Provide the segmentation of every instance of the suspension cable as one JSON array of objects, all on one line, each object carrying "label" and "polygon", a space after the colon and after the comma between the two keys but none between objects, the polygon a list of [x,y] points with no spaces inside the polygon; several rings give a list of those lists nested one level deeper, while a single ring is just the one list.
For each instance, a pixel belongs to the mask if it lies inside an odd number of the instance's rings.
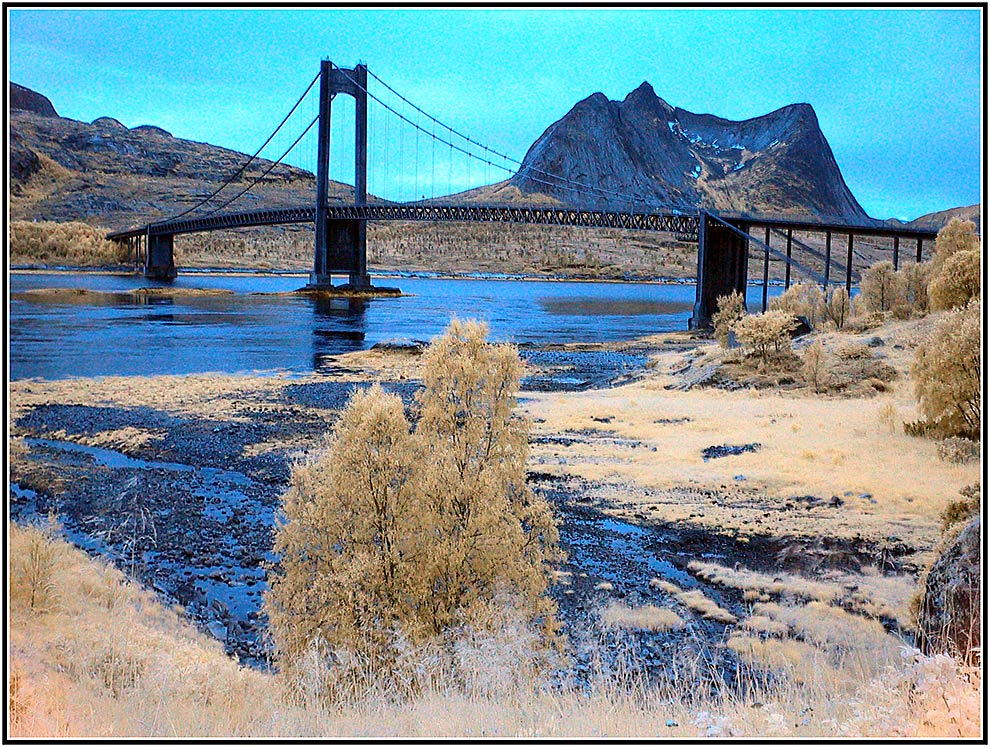
[{"label": "suspension cable", "polygon": [[275,161],[270,164],[267,169],[250,184],[233,197],[229,199],[224,203],[210,211],[207,215],[212,215],[228,205],[240,197],[255,186],[261,181],[287,156],[318,121],[319,115],[317,115],[281,156]]},{"label": "suspension cable", "polygon": [[[202,207],[236,179],[244,173],[247,168],[273,139],[304,100],[320,77],[319,72],[313,79],[285,117],[257,151],[230,177],[210,195],[195,205],[165,220],[164,222],[175,220]],[[210,214],[217,211],[213,210]]]},{"label": "suspension cable", "polygon": [[[451,134],[451,141],[446,141],[441,138],[437,138],[441,142],[478,160],[501,169],[511,174],[516,172],[500,164],[492,163],[479,156],[453,144],[453,134],[487,152],[521,167],[524,163],[506,154],[501,153],[451,127],[419,107],[369,70],[368,74],[390,91],[398,98]],[[625,192],[618,192],[589,184],[585,184],[529,165],[525,171],[518,172],[524,178],[552,187],[563,188],[564,184],[558,184],[534,178],[530,173],[536,173],[551,179],[555,179],[582,189],[571,190],[584,195],[583,189],[622,199],[632,199],[645,204],[650,204],[648,200],[641,195],[636,195]],[[412,123],[396,110],[376,98],[384,107],[407,122]],[[671,205],[675,207],[681,207],[693,210],[694,206],[680,205]],[[365,90],[368,95],[374,97],[371,93]]]}]

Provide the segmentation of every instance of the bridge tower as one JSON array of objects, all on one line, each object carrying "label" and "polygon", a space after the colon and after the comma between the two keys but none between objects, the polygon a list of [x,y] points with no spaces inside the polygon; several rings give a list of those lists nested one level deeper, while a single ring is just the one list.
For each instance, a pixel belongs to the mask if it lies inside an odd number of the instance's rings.
[{"label": "bridge tower", "polygon": [[[748,269],[748,241],[744,236],[713,220],[706,211],[701,211],[698,230],[698,263],[695,306],[688,326],[692,329],[702,329],[711,326],[712,315],[717,311],[717,298],[738,291],[745,299]],[[744,235],[748,230],[748,225],[738,223],[737,227]]]},{"label": "bridge tower", "polygon": [[367,205],[367,67],[360,64],[351,69],[338,68],[327,59],[321,62],[317,163],[317,182],[314,259],[309,288],[331,288],[331,273],[348,273],[349,279],[348,286],[352,289],[367,288],[371,286],[367,268],[366,235],[366,219],[330,220],[327,216],[329,179],[331,108],[332,98],[340,92],[355,98],[355,205]]}]

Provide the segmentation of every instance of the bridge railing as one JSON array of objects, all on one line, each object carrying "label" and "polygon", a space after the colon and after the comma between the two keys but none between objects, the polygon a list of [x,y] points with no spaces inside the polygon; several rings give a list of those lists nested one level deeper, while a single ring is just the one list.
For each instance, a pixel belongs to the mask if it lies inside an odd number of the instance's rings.
[{"label": "bridge railing", "polygon": [[[458,221],[524,223],[647,230],[668,232],[684,235],[696,235],[700,219],[697,213],[689,214],[674,210],[660,211],[604,211],[562,207],[538,206],[521,206],[517,204],[491,204],[469,205],[425,203],[375,203],[364,205],[343,205],[331,203],[327,209],[327,218],[334,220],[398,220],[448,222]],[[110,240],[119,240],[144,235],[180,234],[228,228],[295,223],[313,223],[316,218],[316,207],[292,207],[224,214],[198,218],[186,218],[153,223],[140,227],[107,234]]]}]

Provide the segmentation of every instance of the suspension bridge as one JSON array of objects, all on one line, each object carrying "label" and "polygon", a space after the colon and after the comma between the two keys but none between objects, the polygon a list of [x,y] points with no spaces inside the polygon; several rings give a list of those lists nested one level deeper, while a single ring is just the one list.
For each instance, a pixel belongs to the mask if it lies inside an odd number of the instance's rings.
[{"label": "suspension bridge", "polygon": [[[361,64],[343,69],[325,59],[313,80],[261,147],[212,192],[172,216],[108,235],[111,240],[126,243],[143,264],[146,277],[169,280],[177,276],[173,237],[183,234],[248,227],[299,224],[314,225],[313,265],[308,288],[312,290],[374,292],[367,266],[367,221],[492,222],[627,229],[671,234],[698,243],[696,299],[691,327],[708,326],[718,298],[735,290],[745,294],[751,249],[763,259],[762,308],[766,309],[771,255],[785,264],[785,286],[791,285],[792,269],[824,287],[844,283],[849,291],[865,257],[854,248],[857,237],[878,237],[891,241],[894,267],[900,264],[902,242],[914,242],[913,260],[922,262],[923,242],[935,239],[935,231],[892,226],[879,221],[719,212],[669,200],[661,201],[585,183],[528,165],[450,126],[413,103]],[[295,159],[308,147],[317,181],[314,204],[247,209],[274,168],[292,154]],[[518,197],[509,204],[488,204],[476,195],[467,200],[464,194],[472,184],[492,185],[492,172],[516,177],[535,194],[549,190],[570,195],[565,201],[543,199],[527,204]],[[334,149],[345,159],[353,158],[353,199],[349,202],[329,193]],[[339,94],[353,99],[354,120],[353,141],[332,138],[332,104]],[[807,242],[807,233],[824,234],[824,250]],[[347,275],[348,283],[333,287],[332,275]],[[275,160],[261,158],[262,152],[282,152]],[[835,238],[845,238],[845,247],[832,247]],[[369,200],[369,177],[377,180]],[[369,128],[375,133],[369,151]]]}]

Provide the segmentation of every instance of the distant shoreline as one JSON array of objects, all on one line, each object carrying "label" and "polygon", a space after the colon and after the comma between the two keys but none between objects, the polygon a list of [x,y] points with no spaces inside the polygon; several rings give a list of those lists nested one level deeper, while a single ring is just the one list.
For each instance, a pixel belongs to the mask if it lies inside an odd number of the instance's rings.
[{"label": "distant shoreline", "polygon": [[[627,278],[602,278],[574,277],[563,275],[545,275],[530,273],[496,273],[384,269],[369,271],[372,277],[387,279],[428,279],[528,281],[602,283],[634,283],[672,285],[695,285],[695,278],[657,277],[631,276]],[[7,270],[11,274],[78,274],[127,276],[141,274],[127,266],[65,266],[14,265]],[[186,267],[181,270],[182,275],[213,275],[254,277],[259,276],[308,278],[308,272],[297,270],[234,268]]]}]

